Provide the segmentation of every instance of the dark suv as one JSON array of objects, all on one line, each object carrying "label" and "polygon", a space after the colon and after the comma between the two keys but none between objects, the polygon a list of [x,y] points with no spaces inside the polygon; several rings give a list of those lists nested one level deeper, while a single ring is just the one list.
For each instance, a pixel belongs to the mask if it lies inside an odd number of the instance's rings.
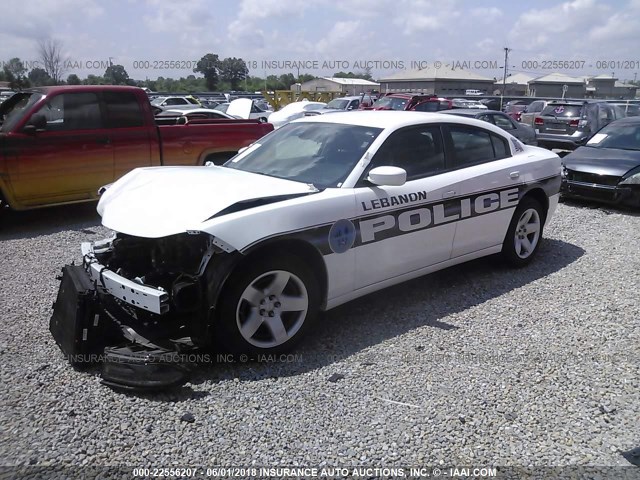
[{"label": "dark suv", "polygon": [[550,101],[545,108],[535,117],[534,126],[537,132],[537,137],[539,146],[551,149],[552,148],[572,150],[586,143],[593,133],[617,118],[621,118],[620,112],[604,101],[572,100]]}]

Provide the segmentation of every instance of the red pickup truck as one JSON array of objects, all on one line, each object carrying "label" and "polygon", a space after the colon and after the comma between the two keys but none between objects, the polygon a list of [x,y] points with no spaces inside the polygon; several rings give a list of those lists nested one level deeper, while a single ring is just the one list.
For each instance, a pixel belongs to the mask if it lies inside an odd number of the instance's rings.
[{"label": "red pickup truck", "polygon": [[208,161],[220,164],[273,129],[271,124],[253,120],[221,120],[213,119],[177,122],[169,120],[169,124],[157,124],[147,95],[141,88],[122,86],[58,86],[31,89],[17,93],[4,102],[0,107],[0,206],[11,206],[15,211],[53,205],[96,200],[100,186],[111,183],[134,168],[165,165],[201,165]]}]

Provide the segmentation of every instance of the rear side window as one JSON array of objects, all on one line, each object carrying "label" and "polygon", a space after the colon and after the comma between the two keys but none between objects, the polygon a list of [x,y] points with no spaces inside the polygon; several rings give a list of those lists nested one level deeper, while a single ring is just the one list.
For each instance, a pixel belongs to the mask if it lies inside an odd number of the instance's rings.
[{"label": "rear side window", "polygon": [[459,168],[484,163],[495,160],[508,157],[509,151],[506,141],[497,135],[490,132],[472,127],[451,125],[449,129],[454,155],[454,167]]},{"label": "rear side window", "polygon": [[106,108],[107,124],[108,128],[121,128],[140,127],[144,125],[144,116],[136,97],[132,92],[105,92],[103,96]]},{"label": "rear side window", "polygon": [[582,107],[581,105],[554,104],[553,104],[548,104],[542,111],[541,115],[547,116],[564,117],[581,117]]}]

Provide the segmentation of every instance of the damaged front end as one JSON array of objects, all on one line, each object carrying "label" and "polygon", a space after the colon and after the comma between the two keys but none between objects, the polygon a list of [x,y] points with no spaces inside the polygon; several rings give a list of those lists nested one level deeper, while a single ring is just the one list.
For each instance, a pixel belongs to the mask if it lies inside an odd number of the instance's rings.
[{"label": "damaged front end", "polygon": [[159,238],[145,238],[122,234],[98,242],[82,244],[83,266],[67,266],[63,268],[63,275],[50,326],[52,334],[72,365],[82,367],[97,363],[102,364],[103,383],[116,387],[131,389],[158,389],[182,384],[188,380],[189,363],[182,360],[196,358],[190,354],[200,347],[207,345],[210,339],[209,329],[212,305],[209,292],[215,292],[216,277],[206,268],[214,255],[227,256],[233,249],[214,237],[200,232],[190,232]]}]

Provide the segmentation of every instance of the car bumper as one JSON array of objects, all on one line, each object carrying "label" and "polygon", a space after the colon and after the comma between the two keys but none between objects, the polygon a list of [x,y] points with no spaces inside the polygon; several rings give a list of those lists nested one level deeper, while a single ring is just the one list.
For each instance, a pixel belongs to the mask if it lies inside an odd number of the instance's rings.
[{"label": "car bumper", "polygon": [[112,239],[96,242],[83,242],[81,248],[85,269],[91,280],[104,288],[104,290],[113,296],[130,305],[157,314],[163,314],[169,311],[169,294],[163,289],[144,285],[130,280],[110,270],[99,262],[96,256],[96,251],[103,251],[110,248]]},{"label": "car bumper", "polygon": [[623,186],[611,186],[580,182],[563,179],[561,187],[561,192],[562,196],[567,197],[592,200],[615,205],[627,205],[640,207],[640,188],[636,188]]},{"label": "car bumper", "polygon": [[585,144],[588,138],[586,135],[576,136],[561,135],[538,133],[537,138],[538,145],[547,148],[553,148],[569,150],[573,150]]}]

